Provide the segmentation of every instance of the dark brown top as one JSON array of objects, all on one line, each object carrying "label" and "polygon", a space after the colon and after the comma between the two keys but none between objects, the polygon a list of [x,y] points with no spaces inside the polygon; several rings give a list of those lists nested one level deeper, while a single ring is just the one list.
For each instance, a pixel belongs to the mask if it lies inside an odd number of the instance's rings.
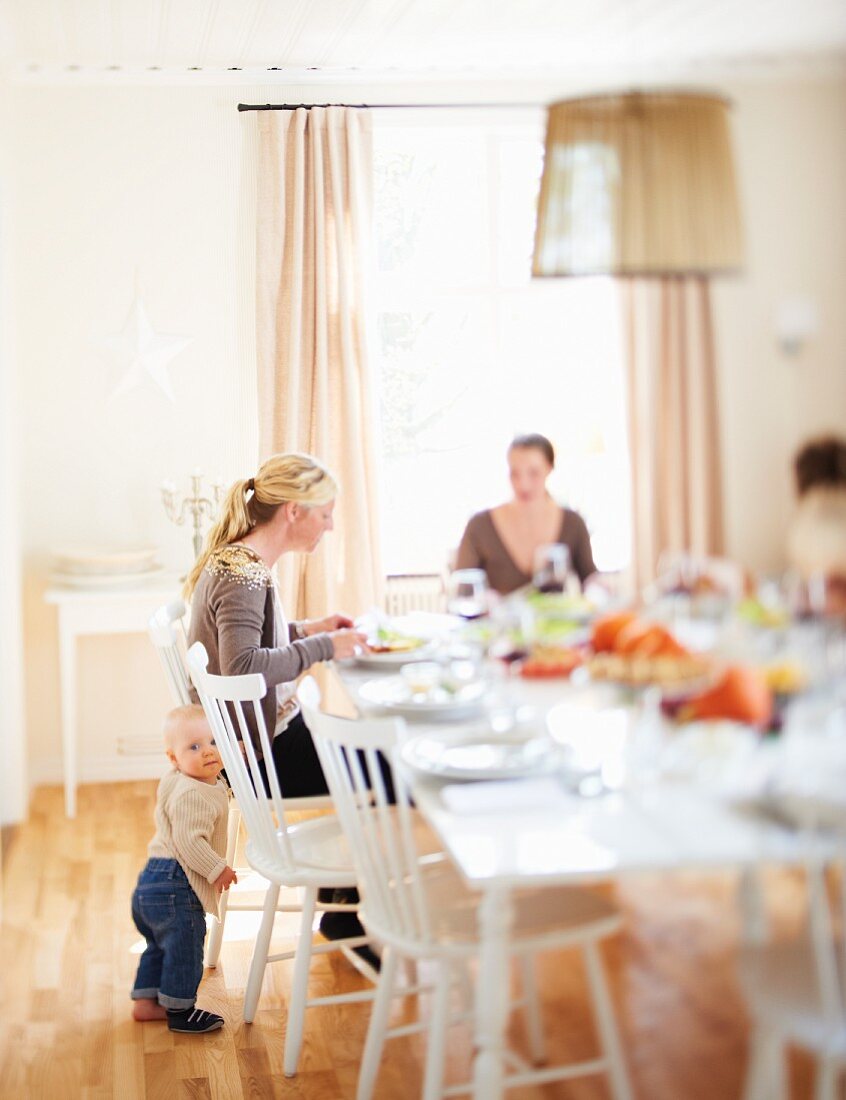
[{"label": "dark brown top", "polygon": [[[481,568],[485,570],[491,588],[504,595],[531,583],[532,576],[523,572],[513,560],[501,539],[492,518],[490,509],[474,515],[467,524],[459,548],[457,558],[457,568]],[[581,583],[597,569],[593,560],[589,533],[586,525],[579,513],[566,508],[561,508],[561,525],[557,541],[568,546],[570,552],[571,564]]]}]

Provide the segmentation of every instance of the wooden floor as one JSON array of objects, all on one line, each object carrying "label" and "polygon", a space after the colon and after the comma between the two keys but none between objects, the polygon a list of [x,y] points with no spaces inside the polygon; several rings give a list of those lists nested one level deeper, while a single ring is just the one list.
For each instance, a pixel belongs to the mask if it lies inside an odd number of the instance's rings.
[{"label": "wooden floor", "polygon": [[[241,1011],[253,917],[231,920],[219,967],[204,977],[198,1003],[224,1015],[228,1026],[208,1037],[173,1036],[160,1023],[134,1024],[128,992],[134,976],[139,938],[129,916],[129,899],[151,832],[154,783],[141,782],[82,787],[78,819],[65,821],[59,788],[38,790],[31,818],[4,852],[4,922],[0,931],[0,1096],[5,1100],[73,1100],[274,1097],[352,1100],[368,1014],[367,1005],[310,1010],[300,1072],[293,1081],[282,1077],[283,1026],[291,963],[275,964],[266,977],[256,1023],[243,1025]],[[632,879],[616,894],[627,915],[626,932],[607,946],[606,957],[638,1100],[731,1100],[740,1096],[746,1053],[747,1024],[732,972],[737,931],[733,880],[727,875]],[[545,957],[541,972],[550,1055],[555,1059],[590,1057],[596,1050],[579,958],[570,952]],[[378,1100],[407,1100],[418,1095],[423,1049],[419,1036],[390,1042],[377,1089]],[[799,923],[804,902],[803,880],[795,873],[772,873],[767,880],[768,898],[779,934],[788,934]],[[519,1100],[599,1100],[608,1096],[601,1081],[582,1081],[508,1093]],[[361,989],[365,983],[344,960],[329,956],[313,967],[313,990]],[[450,1081],[466,1079],[470,1062],[467,1030],[455,1029],[449,1048]],[[811,1095],[812,1067],[800,1054],[791,1057],[792,1098],[804,1100]],[[396,1018],[411,1017],[415,1006],[397,1002]],[[513,1037],[519,1047],[521,1030],[515,1023]]]}]

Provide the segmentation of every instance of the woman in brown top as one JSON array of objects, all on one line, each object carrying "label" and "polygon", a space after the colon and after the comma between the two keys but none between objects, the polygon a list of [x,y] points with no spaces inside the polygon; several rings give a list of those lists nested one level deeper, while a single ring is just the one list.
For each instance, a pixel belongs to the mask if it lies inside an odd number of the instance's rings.
[{"label": "woman in brown top", "polygon": [[480,568],[486,571],[490,588],[504,595],[530,583],[533,575],[535,554],[540,546],[561,542],[568,547],[572,567],[582,583],[597,570],[593,560],[589,534],[585,522],[577,512],[560,506],[546,490],[546,481],[554,466],[554,451],[549,439],[539,434],[530,434],[516,437],[508,449],[509,475],[514,494],[513,499],[495,508],[478,513],[471,518],[464,532],[457,555],[457,568]]}]

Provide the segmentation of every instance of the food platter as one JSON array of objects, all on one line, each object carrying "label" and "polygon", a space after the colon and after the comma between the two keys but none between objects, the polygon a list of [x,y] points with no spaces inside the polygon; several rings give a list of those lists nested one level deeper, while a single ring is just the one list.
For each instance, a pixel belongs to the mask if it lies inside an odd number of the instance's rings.
[{"label": "food platter", "polygon": [[364,668],[385,669],[398,668],[405,664],[427,660],[431,659],[436,647],[435,642],[431,640],[422,640],[418,639],[412,648],[388,648],[359,654],[353,659],[356,664]]}]

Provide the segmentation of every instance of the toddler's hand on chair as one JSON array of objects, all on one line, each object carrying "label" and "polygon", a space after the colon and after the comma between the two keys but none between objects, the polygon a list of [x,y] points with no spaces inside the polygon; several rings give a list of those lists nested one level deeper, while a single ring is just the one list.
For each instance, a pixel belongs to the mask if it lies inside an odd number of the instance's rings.
[{"label": "toddler's hand on chair", "polygon": [[226,866],[219,876],[214,882],[214,886],[218,892],[228,889],[230,885],[238,882],[236,873],[231,867]]}]

